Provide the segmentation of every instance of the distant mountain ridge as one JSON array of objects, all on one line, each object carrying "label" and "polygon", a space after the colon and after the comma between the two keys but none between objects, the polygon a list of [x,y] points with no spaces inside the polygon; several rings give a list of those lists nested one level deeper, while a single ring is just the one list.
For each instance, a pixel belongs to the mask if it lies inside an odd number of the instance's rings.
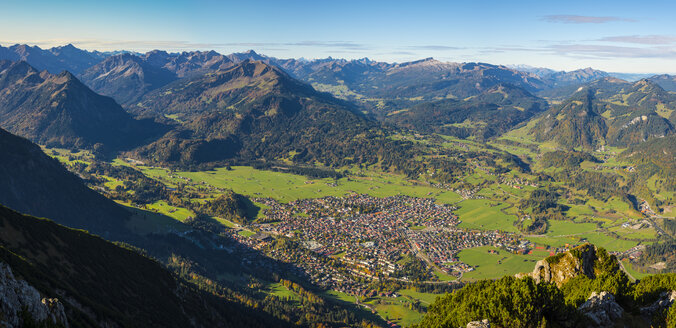
[{"label": "distant mountain ridge", "polygon": [[463,100],[449,99],[437,100],[416,105],[404,110],[393,112],[385,118],[385,122],[399,126],[427,133],[437,133],[464,138],[473,136],[483,140],[503,133],[515,126],[546,110],[548,106],[546,102],[523,89],[510,85],[497,85],[475,96],[469,97]]},{"label": "distant mountain ridge", "polygon": [[65,71],[56,76],[46,71],[40,72],[25,62],[0,61],[0,91],[3,95],[0,99],[0,126],[14,133],[28,138],[40,144],[62,147],[91,147],[100,143],[111,149],[119,149],[130,148],[157,133],[159,127],[151,123],[136,120],[122,109],[113,99],[99,95],[88,88],[69,72]]},{"label": "distant mountain ridge", "polygon": [[[611,94],[627,87],[609,73],[589,68],[566,72],[523,66],[510,67],[483,63],[463,63],[443,62],[430,58],[403,63],[378,62],[365,58],[353,60],[328,58],[311,60],[273,58],[250,51],[225,55],[212,51],[197,51],[174,53],[156,50],[144,54],[132,53],[117,54],[82,51],[70,45],[47,50],[17,45],[0,51],[15,58],[21,54],[28,60],[47,58],[87,57],[94,64],[77,75],[94,91],[112,97],[130,112],[164,122],[172,120],[177,128],[163,141],[166,147],[179,147],[161,158],[176,158],[178,149],[193,149],[184,156],[202,158],[228,158],[244,149],[253,124],[275,121],[279,110],[294,113],[311,102],[290,106],[288,94],[312,95],[307,99],[328,99],[324,92],[342,100],[332,99],[330,107],[348,109],[356,115],[359,110],[371,117],[399,126],[432,132],[444,125],[443,132],[458,136],[479,136],[485,138],[501,134],[545,109],[547,105],[531,96],[537,95],[555,103],[574,97],[580,87],[591,87],[598,93],[593,96],[617,108],[639,106],[633,103],[623,104]],[[56,104],[46,97],[58,83],[45,73],[33,72],[32,77],[5,89],[11,96],[0,100],[0,110],[5,110],[0,125],[42,144],[65,146],[92,146],[98,143],[117,149],[150,143],[148,135],[138,136],[138,122],[124,118],[117,106],[92,93],[85,97],[86,89],[64,74],[64,93],[81,94],[70,98],[88,99],[86,106],[62,105],[70,109],[58,117],[48,104]],[[646,121],[632,123],[619,116],[595,118],[592,126],[575,118],[561,124],[551,121],[543,131],[551,128],[557,130],[537,133],[542,141],[560,132],[571,137],[570,144],[591,146],[596,144],[603,133],[603,143],[622,145],[672,132],[671,107],[654,108],[656,116],[646,115]],[[252,61],[266,65],[265,72],[278,68],[277,77],[270,79],[260,76],[228,76]],[[670,76],[652,76],[650,80],[669,88],[676,84]],[[496,97],[500,88],[518,99]],[[31,90],[30,102],[24,103],[25,97],[16,96]],[[92,111],[81,110],[75,117],[67,115],[84,106]],[[495,121],[491,114],[498,110],[503,122]],[[580,123],[580,125],[565,133],[559,129]],[[106,140],[93,140],[93,130],[99,137],[106,135]],[[230,77],[241,83],[222,82]],[[430,116],[440,119],[423,124]],[[432,109],[438,110],[434,115],[423,114]],[[76,61],[75,69],[80,69],[82,61]],[[115,135],[128,137],[120,141]],[[602,115],[591,110],[587,114]],[[371,122],[369,129],[378,125]]]},{"label": "distant mountain ridge", "polygon": [[80,79],[93,90],[100,94],[114,98],[120,105],[131,105],[138,101],[143,95],[178,79],[177,74],[163,67],[159,67],[151,65],[143,58],[132,54],[121,54],[106,58],[105,60],[89,68],[79,75]]},{"label": "distant mountain ridge", "polygon": [[18,44],[7,47],[0,46],[0,60],[26,61],[39,70],[46,70],[53,74],[58,74],[65,70],[69,71],[75,75],[103,60],[107,55],[100,52],[91,52],[77,48],[70,44],[63,46],[46,49],[42,49],[37,46],[30,46],[23,44]]},{"label": "distant mountain ridge", "polygon": [[647,79],[651,81],[658,84],[667,91],[672,92],[676,92],[676,76],[672,75],[664,74],[661,75],[657,75],[649,78]]},{"label": "distant mountain ridge", "polygon": [[168,53],[164,51],[155,50],[139,56],[149,64],[154,66],[163,68],[175,74],[180,78],[192,76],[220,70],[232,66],[233,60],[227,56],[222,55],[214,51],[196,51],[177,53]]},{"label": "distant mountain ridge", "polygon": [[283,68],[298,78],[313,85],[318,90],[330,92],[336,96],[354,101],[365,106],[375,113],[398,110],[420,103],[447,98],[461,99],[473,96],[500,84],[510,84],[532,92],[546,87],[546,83],[534,74],[519,72],[503,66],[480,63],[451,63],[441,62],[431,58],[411,62],[394,64],[375,62],[367,59],[346,61],[347,60],[319,60],[307,62],[300,62],[291,60],[277,63]]}]

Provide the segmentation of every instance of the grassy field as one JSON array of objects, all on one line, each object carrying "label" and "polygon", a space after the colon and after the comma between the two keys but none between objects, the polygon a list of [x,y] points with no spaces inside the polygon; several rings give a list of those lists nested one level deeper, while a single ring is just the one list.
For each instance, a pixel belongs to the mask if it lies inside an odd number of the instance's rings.
[{"label": "grassy field", "polygon": [[622,263],[625,269],[633,278],[638,279],[642,279],[646,277],[651,275],[652,274],[644,273],[640,272],[636,270],[628,260],[623,260]]},{"label": "grassy field", "polygon": [[325,291],[324,295],[334,299],[346,302],[353,303],[356,301],[355,296],[350,295],[346,293],[341,292],[332,290],[330,290],[326,292]]},{"label": "grassy field", "polygon": [[634,241],[630,241],[614,238],[602,232],[589,232],[570,236],[554,237],[550,236],[534,237],[526,237],[530,241],[540,245],[546,245],[552,247],[563,247],[567,244],[579,244],[586,240],[586,241],[605,248],[610,251],[624,251],[639,244]]},{"label": "grassy field", "polygon": [[294,300],[299,301],[300,299],[299,295],[279,283],[275,283],[268,285],[267,290],[268,293],[275,296],[282,298],[288,298]]},{"label": "grassy field", "polygon": [[[409,308],[411,301],[410,297],[419,301],[426,306],[435,299],[439,295],[425,293],[421,293],[411,290],[406,289],[398,291],[399,294],[404,295],[396,298],[386,297],[375,297],[362,300],[361,302],[373,310],[384,319],[394,322],[404,327],[418,323],[422,318],[423,314]],[[342,292],[330,290],[324,293],[324,295],[337,300],[352,303],[356,302],[356,297]]]},{"label": "grassy field", "polygon": [[[190,172],[175,172],[174,176],[187,178],[197,185],[206,184],[218,188],[231,189],[235,192],[255,197],[269,197],[285,202],[299,199],[329,196],[341,196],[351,193],[361,193],[379,197],[384,197],[402,194],[417,197],[434,197],[441,203],[454,203],[462,199],[454,192],[442,190],[420,183],[409,182],[399,175],[369,172],[362,172],[366,176],[345,178],[337,180],[329,179],[312,179],[302,176],[288,173],[258,170],[251,167],[236,166],[229,170],[225,168],[218,168],[212,171]],[[169,178],[166,170],[162,169],[143,167],[137,167],[149,176],[164,179],[168,179],[174,183],[185,181],[179,178]]]},{"label": "grassy field", "polygon": [[119,203],[132,213],[130,219],[126,222],[126,226],[131,230],[138,234],[161,233],[167,232],[171,230],[180,231],[184,231],[189,230],[189,227],[178,221],[175,218],[169,217],[160,213],[139,209],[126,204]]},{"label": "grassy field", "polygon": [[439,280],[440,281],[453,281],[458,279],[454,276],[448,274],[435,267],[433,269],[433,273]]},{"label": "grassy field", "polygon": [[[548,251],[535,251],[531,254],[525,255],[518,255],[489,246],[485,246],[476,248],[466,249],[461,251],[458,256],[461,261],[476,268],[474,271],[463,273],[462,280],[467,281],[473,281],[483,279],[489,279],[498,278],[507,275],[512,275],[522,272],[532,272],[536,262],[550,255]],[[494,250],[498,253],[493,255],[487,251]]]},{"label": "grassy field", "polygon": [[437,297],[444,295],[445,294],[441,294],[425,293],[416,291],[412,289],[402,289],[397,292],[398,293],[402,295],[408,296],[414,299],[419,300],[422,304],[427,305],[431,304],[435,301]]},{"label": "grassy field", "polygon": [[511,232],[519,231],[513,226],[513,222],[517,219],[514,216],[505,214],[501,210],[508,206],[507,204],[495,205],[495,203],[486,199],[469,199],[457,204],[461,207],[456,212],[462,222],[458,225],[464,228],[490,230],[501,230]]},{"label": "grassy field", "polygon": [[411,309],[408,307],[411,302],[408,298],[400,297],[396,298],[380,297],[375,298],[371,298],[364,301],[364,304],[366,304],[372,308],[384,319],[398,324],[404,327],[407,327],[420,322],[424,314]]},{"label": "grassy field", "polygon": [[145,206],[150,210],[152,210],[170,217],[182,222],[186,220],[189,216],[195,218],[196,214],[190,210],[184,208],[172,206],[166,203],[166,201],[161,200],[154,203]]},{"label": "grassy field", "polygon": [[649,228],[639,229],[638,230],[629,228],[624,228],[620,226],[616,227],[609,229],[609,230],[615,233],[624,238],[633,239],[653,239],[657,237],[656,232],[653,227]]},{"label": "grassy field", "polygon": [[548,236],[558,236],[579,235],[587,232],[591,232],[596,230],[597,228],[596,224],[590,223],[576,223],[572,221],[567,221],[549,220],[549,227],[547,233]]}]

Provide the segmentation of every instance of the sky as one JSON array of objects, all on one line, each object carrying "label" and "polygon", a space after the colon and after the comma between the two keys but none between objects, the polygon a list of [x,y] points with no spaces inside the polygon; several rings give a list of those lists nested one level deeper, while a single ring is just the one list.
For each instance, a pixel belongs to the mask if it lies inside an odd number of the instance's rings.
[{"label": "sky", "polygon": [[127,50],[144,52],[155,49],[171,51],[214,50],[224,54],[252,49],[259,53],[280,58],[368,58],[379,61],[403,62],[430,57],[443,61],[464,62],[482,62],[507,65],[526,65],[563,70],[591,67],[612,72],[643,73],[676,73],[676,1],[631,0],[600,1],[588,0],[491,1],[363,0],[357,1],[243,0],[239,1],[175,0],[120,0],[110,1],[88,0],[0,0],[3,9],[0,13],[0,45],[7,46],[18,43],[48,47],[71,43],[80,48],[103,51]]}]

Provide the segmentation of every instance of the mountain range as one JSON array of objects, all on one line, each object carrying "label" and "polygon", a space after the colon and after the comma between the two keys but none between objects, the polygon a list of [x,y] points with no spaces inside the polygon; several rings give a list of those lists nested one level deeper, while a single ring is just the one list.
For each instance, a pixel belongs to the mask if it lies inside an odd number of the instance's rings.
[{"label": "mountain range", "polygon": [[[449,186],[480,190],[489,184],[477,177],[460,182],[456,176],[470,172],[519,180],[526,171],[539,183],[558,183],[548,193],[559,212],[559,191],[574,192],[580,203],[594,200],[591,189],[558,180],[558,176],[530,170],[528,158],[499,149],[496,138],[520,127],[532,145],[507,139],[503,145],[521,146],[524,154],[543,143],[566,149],[594,150],[607,146],[626,148],[618,157],[645,168],[646,178],[673,179],[676,130],[676,98],[674,77],[662,74],[630,83],[591,68],[568,72],[477,63],[447,63],[431,59],[395,64],[367,60],[320,59],[316,60],[279,59],[250,52],[223,55],[214,51],[126,53],[103,53],[80,50],[71,45],[47,49],[18,45],[0,49],[0,106],[0,256],[2,273],[8,268],[45,297],[58,297],[72,326],[147,327],[367,326],[385,323],[371,317],[361,308],[329,297],[286,259],[269,258],[260,248],[247,248],[243,230],[236,224],[226,227],[211,216],[221,212],[239,212],[238,223],[247,224],[246,206],[253,204],[245,196],[219,189],[218,193],[230,196],[213,199],[206,186],[182,183],[191,179],[174,177],[175,169],[197,170],[222,165],[263,165],[276,170],[321,171],[336,179],[321,188],[333,188],[352,177],[367,178],[361,168],[376,167],[378,174],[400,173],[405,186],[432,186],[451,191]],[[504,302],[502,291],[512,290],[528,311],[521,313],[535,321],[565,322],[587,298],[588,290],[600,283],[614,288],[624,307],[639,311],[629,300],[628,282],[615,259],[604,250],[589,245],[539,262],[532,275],[484,281],[431,306],[421,325],[433,327],[442,322],[454,327],[486,315],[472,312],[483,302]],[[68,160],[72,173],[46,154],[76,153],[79,148],[93,151],[92,162]],[[166,205],[195,212],[179,221],[146,209]],[[281,236],[263,247],[298,247],[306,259],[316,252]],[[111,182],[114,188],[95,186],[118,201],[136,208],[122,206],[87,186],[84,179]],[[131,162],[168,173],[168,179],[154,179],[135,169]],[[569,265],[580,272],[557,282],[555,268]],[[644,182],[623,180],[621,196],[628,198],[630,189]],[[294,297],[278,297],[264,291],[276,285]],[[474,317],[457,319],[447,316],[460,308]],[[379,211],[377,205],[353,208],[359,214]],[[454,190],[464,198],[491,197],[462,190]],[[495,315],[492,321],[508,327],[511,317]],[[121,155],[115,163],[95,160],[110,154]],[[453,288],[436,283],[412,288]],[[442,135],[468,139],[443,143]],[[36,144],[67,149],[45,150]],[[251,238],[270,240],[264,233]]]},{"label": "mountain range", "polygon": [[310,86],[294,79],[279,68],[260,61],[245,60],[227,69],[177,81],[147,94],[136,106],[129,108],[134,113],[140,115],[160,115],[174,118],[178,122],[179,128],[157,141],[139,150],[136,154],[140,157],[165,162],[199,163],[236,157],[249,160],[263,158],[270,159],[292,155],[293,160],[306,162],[316,160],[333,165],[346,157],[337,153],[353,150],[353,154],[377,154],[377,139],[368,138],[371,132],[379,129],[378,123],[366,117],[351,104],[315,90]]},{"label": "mountain range", "polygon": [[65,46],[55,47],[48,49],[42,49],[37,46],[30,46],[23,44],[16,44],[16,45],[5,47],[0,46],[0,60],[26,61],[39,70],[46,70],[53,74],[58,74],[66,70],[73,74],[77,74],[94,65],[105,58],[107,54],[99,52],[91,52],[74,47],[71,43]]},{"label": "mountain range", "polygon": [[88,85],[92,90],[102,95],[112,97],[117,102],[122,105],[127,105],[134,104],[145,94],[178,79],[177,74],[163,67],[159,67],[151,65],[145,60],[138,56],[130,54],[122,54],[109,57],[97,64],[88,68],[78,76],[84,84]]},{"label": "mountain range", "polygon": [[18,135],[23,136],[41,144],[59,147],[92,147],[97,144],[102,144],[111,149],[122,149],[135,146],[162,129],[152,122],[136,120],[119,106],[113,99],[99,95],[80,82],[74,75],[67,71],[55,75],[45,71],[39,71],[23,61],[10,61],[2,60],[0,66],[0,126]]},{"label": "mountain range", "polygon": [[[401,129],[484,139],[495,137],[551,108],[533,131],[539,140],[559,139],[565,145],[591,147],[597,144],[627,145],[668,134],[673,130],[671,93],[661,88],[644,91],[648,100],[633,99],[628,82],[613,78],[607,73],[589,68],[568,72],[526,67],[510,67],[480,63],[446,63],[429,58],[413,62],[394,64],[368,60],[321,59],[313,60],[279,59],[258,54],[252,51],[224,56],[214,51],[171,53],[157,50],[146,53],[103,53],[80,50],[71,45],[45,50],[35,47],[15,45],[1,50],[2,56],[26,62],[3,61],[0,67],[0,126],[41,144],[63,147],[101,147],[112,151],[137,149],[129,154],[157,162],[201,163],[232,159],[250,159],[289,157],[297,161],[341,162],[340,149],[348,143],[357,154],[376,153],[385,146],[356,136],[383,134],[383,125]],[[665,75],[648,78],[656,87],[673,88],[673,78]],[[317,140],[328,144],[327,149],[314,149]],[[581,90],[594,89],[591,98],[580,95]],[[62,73],[49,72],[66,68],[78,74]],[[379,161],[375,156],[369,156],[368,162]],[[597,109],[599,104],[615,111]]]}]

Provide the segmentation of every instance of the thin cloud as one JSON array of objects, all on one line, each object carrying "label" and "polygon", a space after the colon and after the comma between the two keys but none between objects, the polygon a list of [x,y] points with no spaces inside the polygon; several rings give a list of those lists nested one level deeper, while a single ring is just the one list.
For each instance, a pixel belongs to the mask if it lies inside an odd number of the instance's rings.
[{"label": "thin cloud", "polygon": [[361,50],[369,48],[367,45],[344,41],[302,41],[298,42],[283,42],[261,43],[225,43],[221,45],[225,46],[248,47],[277,47],[281,46],[286,47],[308,47],[331,48],[335,48],[355,50]]},{"label": "thin cloud", "polygon": [[571,15],[548,15],[542,17],[542,20],[553,23],[580,24],[599,24],[613,22],[635,22],[635,20],[627,18],[618,17],[610,16],[593,16]]},{"label": "thin cloud", "polygon": [[548,47],[551,53],[560,55],[569,56],[593,58],[653,58],[676,59],[676,49],[672,47],[629,47],[602,45],[590,44],[592,45],[578,44],[568,44],[564,45],[552,45]]},{"label": "thin cloud", "polygon": [[340,41],[332,41],[328,42],[320,41],[304,41],[300,42],[290,43],[285,43],[285,45],[292,46],[318,47],[338,48],[349,49],[357,49],[361,50],[369,47],[367,45],[350,42]]},{"label": "thin cloud", "polygon": [[394,51],[390,52],[382,52],[374,54],[376,55],[398,55],[415,56],[419,56],[419,54],[415,52],[407,51]]},{"label": "thin cloud", "polygon": [[618,46],[603,44],[583,44],[579,43],[567,44],[560,43],[547,45],[540,47],[529,47],[509,46],[486,48],[477,49],[477,53],[482,54],[517,52],[535,53],[584,59],[608,59],[629,58],[668,59],[672,60],[676,59],[676,47],[670,46],[635,47],[629,46]]},{"label": "thin cloud", "polygon": [[466,49],[464,48],[451,46],[439,45],[421,45],[419,46],[410,46],[406,47],[406,49],[419,50],[438,51],[459,50]]},{"label": "thin cloud", "polygon": [[638,44],[657,45],[663,45],[672,44],[676,43],[676,36],[664,35],[633,35],[629,36],[620,36],[606,37],[596,40],[599,41],[607,42],[628,43]]},{"label": "thin cloud", "polygon": [[237,47],[241,47],[263,49],[286,49],[294,47],[321,48],[354,51],[360,51],[370,49],[367,45],[346,41],[311,41],[289,42],[251,42],[205,43],[200,43],[177,40],[109,40],[90,39],[78,40],[50,39],[48,40],[22,40],[0,41],[0,44],[10,44],[23,43],[40,46],[42,48],[48,48],[62,45],[70,43],[78,47],[88,49],[94,49],[104,51],[125,49],[129,49],[137,51],[143,51],[155,49],[160,49],[172,51],[176,51],[202,49],[219,49]]},{"label": "thin cloud", "polygon": [[81,48],[104,51],[128,49],[135,50],[149,50],[153,49],[174,50],[182,50],[205,49],[223,47],[223,43],[198,43],[186,41],[174,40],[110,40],[88,39],[76,40],[54,39],[46,40],[22,40],[0,41],[0,44],[25,44],[36,45],[42,48],[47,48],[65,45],[70,43],[77,47]]}]

